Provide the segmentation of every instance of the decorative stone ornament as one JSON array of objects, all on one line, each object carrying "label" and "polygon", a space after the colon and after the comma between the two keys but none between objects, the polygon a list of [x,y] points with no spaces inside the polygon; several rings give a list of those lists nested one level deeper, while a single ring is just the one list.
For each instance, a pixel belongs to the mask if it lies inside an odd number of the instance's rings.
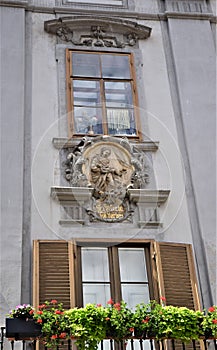
[{"label": "decorative stone ornament", "polygon": [[97,220],[113,222],[116,221],[122,221],[130,217],[133,211],[129,201],[128,192],[128,188],[144,188],[148,182],[149,176],[147,169],[145,154],[141,152],[134,152],[129,142],[126,138],[119,139],[108,136],[102,136],[92,139],[84,137],[67,155],[67,159],[65,163],[65,178],[73,188],[80,187],[93,189],[91,199],[86,209],[92,220]]},{"label": "decorative stone ornament", "polygon": [[151,32],[151,28],[141,25],[136,22],[126,20],[119,18],[112,18],[110,17],[106,18],[101,16],[96,18],[91,16],[75,16],[73,17],[61,17],[55,20],[46,21],[44,25],[46,31],[57,35],[61,41],[70,43],[76,46],[99,47],[106,47],[123,48],[127,46],[135,46],[139,40],[148,38]]}]

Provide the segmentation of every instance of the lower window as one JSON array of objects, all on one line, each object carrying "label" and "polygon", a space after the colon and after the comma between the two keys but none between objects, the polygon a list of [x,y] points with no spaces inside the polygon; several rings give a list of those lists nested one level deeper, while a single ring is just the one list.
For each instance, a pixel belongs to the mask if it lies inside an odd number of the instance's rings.
[{"label": "lower window", "polygon": [[47,300],[55,299],[59,302],[62,302],[65,309],[77,306],[82,306],[88,303],[105,304],[111,298],[116,302],[123,300],[132,308],[137,304],[143,302],[147,303],[151,299],[159,301],[161,296],[165,297],[167,305],[184,306],[193,309],[199,309],[200,307],[192,247],[188,244],[184,244],[137,240],[132,240],[122,244],[109,242],[105,243],[90,241],[69,242],[60,240],[52,241],[34,240],[33,291],[33,301],[35,306]]}]

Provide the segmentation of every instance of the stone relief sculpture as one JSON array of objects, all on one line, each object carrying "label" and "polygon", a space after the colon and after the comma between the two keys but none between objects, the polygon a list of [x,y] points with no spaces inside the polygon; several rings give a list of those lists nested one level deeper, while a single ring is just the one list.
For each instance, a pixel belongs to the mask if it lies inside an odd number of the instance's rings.
[{"label": "stone relief sculpture", "polygon": [[127,188],[144,188],[148,181],[147,167],[145,155],[140,152],[134,152],[127,139],[116,139],[108,136],[105,143],[102,136],[95,139],[82,138],[81,142],[67,155],[65,174],[65,177],[72,187],[88,187],[93,189],[91,203],[88,204],[86,210],[92,220],[97,220],[109,222],[115,222],[129,219],[133,211],[127,196]]}]

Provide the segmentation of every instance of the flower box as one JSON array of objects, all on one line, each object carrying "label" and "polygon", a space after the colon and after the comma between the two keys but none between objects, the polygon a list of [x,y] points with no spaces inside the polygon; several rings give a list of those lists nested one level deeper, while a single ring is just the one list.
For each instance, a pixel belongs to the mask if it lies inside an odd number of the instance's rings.
[{"label": "flower box", "polygon": [[11,318],[7,318],[6,321],[6,337],[9,338],[15,338],[15,340],[19,340],[31,338],[36,338],[40,336],[41,334],[41,325],[37,324],[33,319],[29,319]]}]

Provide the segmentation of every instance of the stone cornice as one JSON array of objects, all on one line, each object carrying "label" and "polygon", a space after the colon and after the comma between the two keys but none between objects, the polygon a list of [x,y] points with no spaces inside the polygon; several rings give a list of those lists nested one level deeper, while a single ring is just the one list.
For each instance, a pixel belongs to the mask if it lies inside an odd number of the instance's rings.
[{"label": "stone cornice", "polygon": [[[61,149],[73,148],[77,145],[79,141],[76,139],[58,138],[53,138],[52,142],[55,148],[60,150]],[[131,142],[132,146],[141,151],[151,152],[155,152],[158,150],[159,146],[159,142],[155,141],[144,141],[139,143]]]},{"label": "stone cornice", "polygon": [[213,23],[217,23],[217,16],[211,13],[199,13],[193,12],[189,13],[183,12],[172,12],[168,11],[159,13],[136,12],[129,11],[125,9],[120,10],[116,9],[103,10],[98,8],[94,9],[86,8],[75,8],[63,6],[64,7],[56,7],[40,6],[29,4],[29,0],[14,0],[16,1],[8,0],[0,0],[0,6],[11,7],[25,8],[26,11],[33,12],[54,14],[61,15],[69,15],[67,14],[81,15],[84,13],[89,15],[93,15],[106,16],[109,14],[109,16],[115,17],[130,18],[135,20],[139,20],[166,21],[170,18],[174,18],[200,20],[208,20]]},{"label": "stone cornice", "polygon": [[[72,187],[56,186],[51,188],[51,198],[56,199],[61,203],[72,202],[78,201],[79,202],[85,202],[89,200],[92,196],[93,188],[81,187]],[[154,204],[159,205],[163,203],[169,198],[170,190],[163,190],[141,189],[128,189],[127,192],[129,196],[130,201],[137,203],[150,203]]]},{"label": "stone cornice", "polygon": [[0,2],[0,6],[10,7],[27,8],[28,6],[29,1],[27,0],[1,0]]},{"label": "stone cornice", "polygon": [[170,18],[183,19],[203,20],[212,20],[214,16],[210,13],[194,13],[178,12],[174,12],[166,11],[165,13],[165,17],[166,19]]},{"label": "stone cornice", "polygon": [[74,201],[82,202],[80,201],[84,202],[88,201],[91,197],[93,190],[93,188],[79,187],[69,187],[58,186],[54,187],[51,187],[51,196],[53,199],[57,199],[60,203],[71,202],[76,202]]},{"label": "stone cornice", "polygon": [[168,198],[170,193],[170,190],[162,190],[142,189],[128,189],[127,194],[128,192],[129,198],[129,199],[135,203],[154,203],[157,205],[164,203]]},{"label": "stone cornice", "polygon": [[125,34],[134,32],[138,39],[145,39],[149,37],[151,33],[151,28],[147,27],[148,26],[141,25],[136,22],[131,21],[119,18],[109,17],[107,13],[107,17],[97,15],[95,14],[94,16],[88,15],[73,16],[61,17],[57,19],[53,20],[45,21],[44,27],[47,32],[50,33],[56,34],[59,29],[63,27],[66,27],[73,31],[81,29],[89,28],[92,26],[107,26],[111,25],[115,33]]}]

